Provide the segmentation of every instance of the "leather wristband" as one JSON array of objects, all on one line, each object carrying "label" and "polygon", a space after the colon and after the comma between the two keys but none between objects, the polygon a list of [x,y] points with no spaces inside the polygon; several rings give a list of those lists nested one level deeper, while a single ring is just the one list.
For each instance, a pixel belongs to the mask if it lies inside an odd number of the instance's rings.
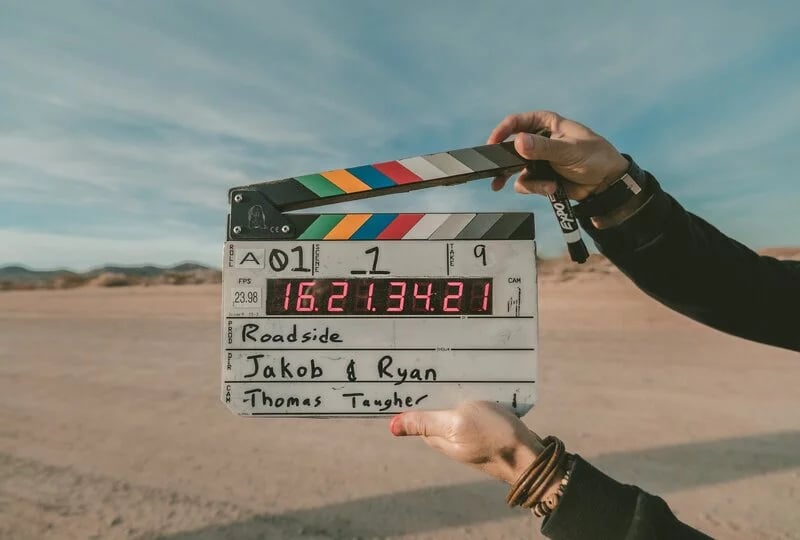
[{"label": "leather wristband", "polygon": [[605,215],[620,207],[633,197],[649,187],[648,176],[634,161],[628,154],[622,154],[629,162],[629,167],[621,178],[612,183],[609,187],[600,193],[591,195],[582,200],[577,206],[573,207],[575,215],[580,219],[586,219]]}]

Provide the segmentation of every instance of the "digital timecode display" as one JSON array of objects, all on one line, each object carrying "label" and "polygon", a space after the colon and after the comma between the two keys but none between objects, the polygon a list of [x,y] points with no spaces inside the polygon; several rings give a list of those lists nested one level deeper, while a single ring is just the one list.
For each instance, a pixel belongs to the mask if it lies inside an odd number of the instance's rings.
[{"label": "digital timecode display", "polygon": [[415,315],[419,316],[442,315],[492,315],[492,278],[383,278],[369,279],[336,278],[332,279],[267,279],[267,315],[324,315],[328,316],[345,315],[383,316]]}]

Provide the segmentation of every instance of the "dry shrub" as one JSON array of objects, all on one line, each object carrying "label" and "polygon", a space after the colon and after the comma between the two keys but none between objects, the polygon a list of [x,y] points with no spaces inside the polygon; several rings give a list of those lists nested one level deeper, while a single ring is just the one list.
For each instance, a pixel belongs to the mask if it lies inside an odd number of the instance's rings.
[{"label": "dry shrub", "polygon": [[186,284],[189,280],[190,276],[185,273],[169,272],[156,276],[148,280],[148,284],[153,285],[179,285]]},{"label": "dry shrub", "polygon": [[568,281],[577,278],[590,278],[594,275],[605,275],[618,274],[619,272],[613,264],[608,259],[601,255],[597,254],[591,254],[585,263],[579,264],[570,260],[568,256],[550,259],[537,259],[537,266],[538,275],[545,279],[551,279],[555,281]]},{"label": "dry shrub", "polygon": [[214,283],[221,283],[222,276],[220,271],[212,270],[194,270],[185,272],[168,272],[152,278],[148,280],[147,285],[188,285]]},{"label": "dry shrub", "polygon": [[200,270],[195,272],[200,280],[198,283],[209,284],[218,284],[222,283],[222,272],[218,270],[209,269],[207,270]]},{"label": "dry shrub", "polygon": [[56,289],[67,289],[79,287],[86,285],[88,280],[85,276],[77,275],[66,275],[62,276],[59,276],[53,279],[51,283],[51,288]]},{"label": "dry shrub", "polygon": [[88,286],[99,287],[111,287],[128,286],[134,284],[133,280],[128,276],[118,273],[104,272],[88,282]]},{"label": "dry shrub", "polygon": [[4,280],[0,282],[0,291],[12,291],[33,290],[44,287],[44,283],[32,281],[26,281],[20,282],[16,281]]}]

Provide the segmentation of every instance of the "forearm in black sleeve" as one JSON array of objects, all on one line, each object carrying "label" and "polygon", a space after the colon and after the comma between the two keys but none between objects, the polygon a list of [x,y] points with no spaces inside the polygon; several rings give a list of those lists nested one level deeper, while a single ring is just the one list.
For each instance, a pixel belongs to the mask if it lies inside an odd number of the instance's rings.
[{"label": "forearm in black sleeve", "polygon": [[722,331],[751,340],[794,350],[800,350],[800,261],[782,261],[759,255],[740,243],[726,236],[707,222],[683,209],[680,204],[662,190],[653,177],[649,177],[655,191],[648,203],[621,225],[601,230],[595,228],[589,219],[582,220],[583,227],[591,235],[600,251],[606,256],[643,291],[669,307],[693,319]]},{"label": "forearm in black sleeve", "polygon": [[586,539],[619,540],[704,540],[711,538],[679,521],[661,498],[649,494],[634,486],[621,484],[602,473],[578,456],[575,456],[575,464],[565,491],[553,513],[542,522],[541,533],[554,540],[582,540]]}]

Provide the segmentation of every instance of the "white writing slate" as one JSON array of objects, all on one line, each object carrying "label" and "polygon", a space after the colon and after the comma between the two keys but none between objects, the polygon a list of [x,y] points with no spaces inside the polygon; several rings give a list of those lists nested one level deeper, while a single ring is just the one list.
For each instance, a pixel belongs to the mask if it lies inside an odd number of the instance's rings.
[{"label": "white writing slate", "polygon": [[[346,234],[324,213],[295,241],[232,241],[226,242],[223,287],[222,401],[235,413],[250,417],[362,417],[394,414],[416,408],[427,409],[452,408],[465,399],[498,401],[522,416],[535,402],[538,335],[536,274],[532,214],[426,214],[400,236],[394,228],[394,239],[384,240],[392,220],[386,216],[384,226],[359,235],[356,226]],[[504,216],[517,216],[507,235],[497,234]],[[520,235],[521,216],[529,216],[529,232]],[[325,231],[318,223],[334,223]]]}]

